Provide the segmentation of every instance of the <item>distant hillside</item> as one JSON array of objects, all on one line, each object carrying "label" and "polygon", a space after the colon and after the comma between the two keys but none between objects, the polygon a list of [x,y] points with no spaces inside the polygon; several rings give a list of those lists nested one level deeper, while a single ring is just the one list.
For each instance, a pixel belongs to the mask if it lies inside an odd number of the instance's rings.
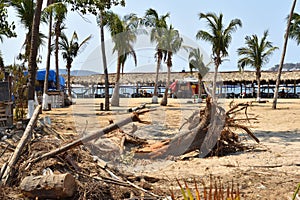
[{"label": "distant hillside", "polygon": [[[300,70],[300,63],[295,63],[297,64],[291,63],[285,63],[283,66],[283,71],[291,71]],[[278,71],[279,65],[278,63],[277,65],[276,65],[268,70],[272,71]]]},{"label": "distant hillside", "polygon": [[[94,74],[98,74],[97,72],[86,70],[71,70],[71,76],[89,76]],[[60,69],[60,72],[58,72],[62,75],[66,75],[67,74],[67,70],[65,69]]]}]

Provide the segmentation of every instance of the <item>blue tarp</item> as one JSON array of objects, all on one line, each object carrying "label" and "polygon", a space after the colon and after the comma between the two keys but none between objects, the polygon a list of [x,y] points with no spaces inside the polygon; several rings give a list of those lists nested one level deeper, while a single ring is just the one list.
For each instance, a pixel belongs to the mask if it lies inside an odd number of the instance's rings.
[{"label": "blue tarp", "polygon": [[[36,76],[36,80],[40,81],[44,81],[45,79],[46,70],[38,70]],[[49,82],[54,81],[52,82],[56,83],[56,74],[55,70],[49,70],[48,80]],[[61,76],[59,76],[60,85],[64,87],[65,85],[65,79]],[[27,75],[28,74],[27,70],[25,73],[24,71],[24,75]]]},{"label": "blue tarp", "polygon": [[[55,70],[49,70],[48,80],[51,84],[51,82],[55,83],[53,85],[49,84],[49,90],[57,89],[55,88],[56,78],[56,74]],[[38,70],[36,76],[36,80],[40,81],[44,81],[45,79],[46,70]],[[60,90],[61,89],[63,90],[65,86],[65,79],[61,76],[59,76],[59,81],[61,86]],[[24,75],[28,75],[28,74],[27,70],[25,73],[24,71]],[[35,89],[39,90],[38,88]]]},{"label": "blue tarp", "polygon": [[[39,70],[37,71],[36,80],[40,81],[44,81],[45,79],[46,70]],[[56,82],[56,72],[53,70],[49,70],[48,80],[49,82],[52,81]]]}]

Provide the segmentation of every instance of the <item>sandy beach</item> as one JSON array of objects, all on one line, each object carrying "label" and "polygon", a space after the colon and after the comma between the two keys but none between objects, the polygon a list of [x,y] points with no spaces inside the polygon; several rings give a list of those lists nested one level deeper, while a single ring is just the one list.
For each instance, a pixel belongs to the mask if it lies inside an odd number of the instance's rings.
[{"label": "sandy beach", "polygon": [[[277,110],[271,110],[271,101],[266,103],[253,103],[247,112],[249,117],[258,119],[254,121],[251,121],[248,125],[261,142],[257,144],[244,133],[241,132],[240,137],[243,143],[249,144],[252,148],[249,150],[221,157],[197,158],[190,158],[187,160],[170,160],[158,161],[152,160],[143,165],[134,165],[129,164],[127,170],[138,175],[148,175],[161,179],[152,186],[155,188],[159,188],[164,191],[169,191],[169,189],[179,190],[176,179],[190,181],[192,186],[194,178],[200,182],[202,179],[206,179],[211,175],[219,178],[225,183],[230,183],[232,180],[239,185],[242,199],[291,199],[300,178],[300,99],[279,99]],[[57,108],[43,114],[51,117],[52,123],[52,127],[56,127],[57,131],[67,135],[74,135],[91,132],[104,127],[108,125],[108,120],[118,121],[128,115],[128,108],[137,106],[143,103],[151,103],[151,98],[122,98],[120,107],[112,107],[110,111],[100,111],[100,103],[104,103],[104,99],[73,99],[76,103],[68,108]],[[178,133],[178,129],[188,116],[195,110],[205,106],[204,102],[200,104],[187,99],[169,99],[168,107],[161,107],[157,104],[147,104],[146,107],[155,110],[144,115],[141,119],[152,123],[149,125],[135,123],[139,129],[134,133],[141,138],[157,140],[168,138],[168,134],[173,135]],[[226,110],[231,100],[227,99],[219,100]],[[235,102],[248,102],[253,101],[253,99],[236,99]],[[122,128],[130,131],[132,124]]]}]

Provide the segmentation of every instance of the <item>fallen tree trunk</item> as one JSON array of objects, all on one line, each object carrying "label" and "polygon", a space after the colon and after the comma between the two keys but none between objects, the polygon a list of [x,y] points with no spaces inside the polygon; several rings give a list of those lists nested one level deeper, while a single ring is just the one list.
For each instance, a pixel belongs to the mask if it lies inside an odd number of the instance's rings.
[{"label": "fallen tree trunk", "polygon": [[32,131],[34,127],[38,117],[41,109],[41,105],[38,105],[35,109],[35,110],[32,117],[29,122],[22,137],[17,146],[13,154],[9,160],[5,170],[0,178],[1,178],[1,184],[5,185],[7,184],[9,179],[13,172],[15,166],[18,161],[19,158],[22,153],[24,148],[28,142],[32,135]]},{"label": "fallen tree trunk", "polygon": [[72,197],[76,189],[76,184],[75,179],[71,174],[65,173],[67,174],[53,174],[41,176],[31,176],[25,177],[22,181],[20,185],[20,188],[24,195],[31,198],[38,199],[42,198],[43,199],[63,199],[68,197]]},{"label": "fallen tree trunk", "polygon": [[29,164],[27,168],[29,167],[31,163],[35,163],[43,159],[46,159],[54,156],[73,148],[100,137],[121,127],[129,123],[134,122],[140,122],[139,115],[150,111],[148,110],[140,112],[136,112],[132,114],[128,117],[116,123],[112,124],[111,124],[103,129],[100,130],[87,135],[72,142],[66,145],[56,149],[40,156],[31,160],[28,162]]}]

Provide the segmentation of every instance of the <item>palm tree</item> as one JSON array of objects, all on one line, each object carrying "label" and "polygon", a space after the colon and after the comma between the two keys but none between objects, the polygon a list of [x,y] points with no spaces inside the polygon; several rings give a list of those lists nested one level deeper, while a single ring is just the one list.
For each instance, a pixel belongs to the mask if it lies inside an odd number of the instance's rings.
[{"label": "palm tree", "polygon": [[100,28],[100,38],[101,48],[102,62],[104,70],[105,88],[105,110],[108,111],[109,109],[109,87],[108,72],[107,67],[106,56],[104,38],[104,18],[105,12],[107,9],[111,9],[112,6],[116,6],[118,5],[125,6],[125,2],[124,0],[104,1],[95,0],[83,1],[65,0],[65,2],[70,3],[72,6],[72,10],[77,10],[84,14],[90,13],[96,16],[97,17],[97,21]]},{"label": "palm tree", "polygon": [[202,93],[202,79],[205,74],[208,73],[209,69],[204,63],[203,60],[203,53],[202,55],[199,48],[191,48],[189,54],[189,65],[191,73],[192,73],[193,70],[196,70],[198,73],[198,93],[199,97],[197,98],[201,99]]},{"label": "palm tree", "polygon": [[47,110],[48,108],[48,79],[50,67],[51,52],[52,50],[51,46],[52,32],[53,14],[53,12],[50,6],[52,3],[53,5],[54,0],[48,0],[47,3],[47,8],[44,10],[47,12],[44,12],[46,16],[49,20],[48,31],[48,39],[47,52],[46,69],[44,83],[43,93],[42,108],[43,110]]},{"label": "palm tree", "polygon": [[198,31],[195,38],[210,42],[212,46],[212,58],[215,65],[213,84],[212,97],[215,102],[216,100],[215,96],[216,92],[216,85],[218,69],[220,64],[222,64],[224,58],[228,56],[228,49],[232,39],[232,33],[236,31],[238,27],[242,27],[242,23],[240,19],[235,19],[231,20],[227,27],[224,26],[223,21],[223,14],[219,14],[219,16],[218,17],[215,13],[211,13],[203,14],[205,13],[200,13],[199,15],[199,19],[206,19],[208,24],[209,32],[202,30]]},{"label": "palm tree", "polygon": [[56,0],[57,3],[53,4],[54,18],[55,23],[54,23],[55,45],[55,60],[56,78],[56,89],[59,90],[60,90],[59,73],[59,40],[62,32],[65,28],[64,21],[66,19],[67,9],[67,5],[59,0]]},{"label": "palm tree", "polygon": [[121,70],[123,74],[124,67],[127,57],[131,55],[134,59],[136,65],[137,61],[136,55],[132,44],[136,41],[136,37],[137,33],[136,29],[138,25],[138,21],[135,14],[131,14],[127,15],[122,19],[116,14],[111,12],[107,12],[107,19],[106,23],[109,28],[114,44],[113,52],[117,52],[117,70],[116,77],[115,86],[113,94],[111,101],[111,106],[119,106],[119,85]]},{"label": "palm tree", "polygon": [[293,15],[297,0],[294,0],[290,11],[289,19],[288,19],[286,32],[284,36],[285,37],[284,41],[282,54],[280,64],[278,70],[277,78],[276,83],[275,89],[273,102],[272,105],[272,109],[276,109],[278,93],[280,81],[281,74],[284,62],[286,51],[288,40],[289,33],[292,19],[292,15]]},{"label": "palm tree", "polygon": [[91,35],[86,38],[80,43],[78,43],[78,37],[76,32],[74,32],[70,41],[69,41],[67,37],[63,32],[61,35],[59,43],[59,47],[62,52],[63,59],[66,61],[67,77],[68,81],[67,82],[68,94],[71,99],[71,94],[70,77],[70,73],[72,65],[72,63],[74,59],[78,54],[85,46],[90,39],[91,37]]},{"label": "palm tree", "polygon": [[104,9],[101,9],[98,18],[98,24],[100,28],[100,38],[101,48],[102,62],[104,70],[105,92],[105,101],[104,105],[105,107],[105,111],[109,111],[109,81],[107,65],[106,54],[105,48],[104,29],[105,24],[104,19],[105,14]]},{"label": "palm tree", "polygon": [[300,14],[296,13],[293,13],[291,20],[291,23],[289,31],[289,38],[295,40],[297,43],[297,45],[300,45]]},{"label": "palm tree", "polygon": [[167,64],[168,72],[167,80],[164,94],[163,98],[160,104],[163,106],[166,106],[168,102],[167,100],[169,88],[170,80],[170,76],[172,64],[172,56],[177,52],[180,50],[183,40],[184,39],[180,36],[179,31],[174,29],[172,25],[170,25],[169,28],[164,30],[163,37],[162,49],[167,52],[167,56],[166,60]]},{"label": "palm tree", "polygon": [[257,101],[260,101],[260,84],[261,70],[262,66],[268,62],[269,58],[278,47],[274,47],[270,41],[267,41],[268,31],[265,31],[261,40],[258,39],[257,35],[247,36],[245,38],[246,42],[245,40],[246,47],[242,47],[237,50],[239,56],[241,56],[241,57],[238,61],[238,67],[242,70],[243,70],[245,66],[250,66],[256,69],[256,78],[258,87],[257,96]]},{"label": "palm tree", "polygon": [[156,10],[155,10],[151,8],[146,11],[145,17],[141,23],[148,27],[152,27],[150,38],[151,42],[156,42],[156,51],[155,55],[157,59],[156,73],[154,89],[154,93],[152,99],[152,103],[158,103],[158,97],[157,99],[158,93],[158,80],[159,70],[165,53],[166,53],[162,47],[161,48],[163,40],[162,42],[163,33],[164,29],[167,29],[167,24],[166,19],[169,18],[170,14],[168,12],[164,15],[159,16]]},{"label": "palm tree", "polygon": [[[27,31],[23,45],[23,47],[25,50],[24,54],[21,54],[17,57],[20,59],[24,59],[24,63],[28,61],[31,47],[32,28],[35,10],[37,6],[35,2],[31,0],[12,0],[9,4],[15,8],[17,12],[17,17],[21,19],[20,20],[21,23]],[[42,45],[43,45],[43,40],[46,36],[40,32],[38,34],[37,42],[38,48]],[[44,22],[44,19],[40,21]]]},{"label": "palm tree", "polygon": [[37,63],[36,59],[37,57],[38,49],[39,33],[39,29],[41,17],[43,0],[37,0],[33,21],[31,35],[31,40],[29,56],[29,65],[28,69],[29,73],[28,72],[29,77],[28,92],[28,112],[27,117],[30,118],[32,117],[34,109],[34,103],[35,83],[36,77]]}]

